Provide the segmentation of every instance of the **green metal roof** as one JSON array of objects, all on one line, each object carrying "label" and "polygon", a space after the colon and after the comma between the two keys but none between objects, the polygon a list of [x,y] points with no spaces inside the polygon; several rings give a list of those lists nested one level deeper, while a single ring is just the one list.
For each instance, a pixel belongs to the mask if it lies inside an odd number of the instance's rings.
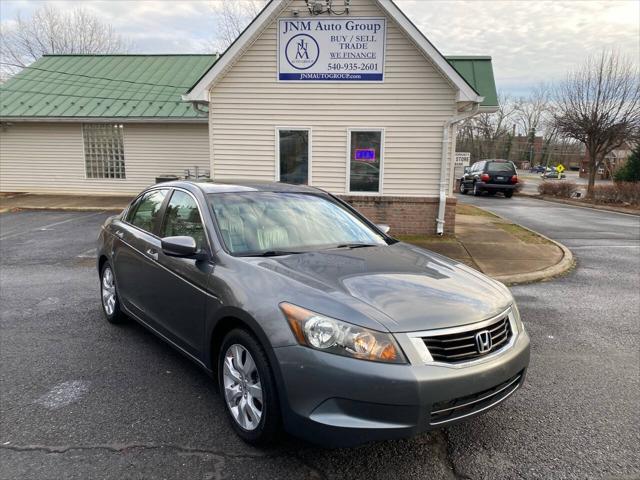
[{"label": "green metal roof", "polygon": [[102,118],[185,119],[199,117],[190,104],[183,102],[181,97],[217,59],[217,55],[45,55],[0,86],[0,118]]},{"label": "green metal roof", "polygon": [[476,91],[480,95],[484,97],[481,107],[495,107],[499,106],[492,66],[492,59],[488,56],[446,56],[445,58]]},{"label": "green metal roof", "polygon": [[[0,118],[10,119],[67,118],[95,118],[186,119],[200,117],[190,104],[182,101],[181,95],[187,92],[217,60],[217,55],[46,55],[13,77],[0,87]],[[486,97],[481,106],[496,107],[498,102],[490,57],[446,56],[448,61],[479,94]]]}]

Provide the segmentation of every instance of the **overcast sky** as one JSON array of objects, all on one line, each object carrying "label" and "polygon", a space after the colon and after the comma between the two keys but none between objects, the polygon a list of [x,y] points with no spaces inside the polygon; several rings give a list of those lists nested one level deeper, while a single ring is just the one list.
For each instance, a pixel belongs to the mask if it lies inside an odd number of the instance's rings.
[{"label": "overcast sky", "polygon": [[[541,82],[561,79],[569,68],[576,66],[587,56],[604,48],[616,48],[638,63],[640,56],[640,2],[636,0],[580,1],[557,1],[397,0],[398,5],[444,55],[492,55],[498,89],[516,95],[526,94],[527,90]],[[150,53],[204,53],[215,38],[216,25],[215,11],[219,4],[218,0],[89,0],[82,2],[83,6],[106,22],[111,23],[117,32],[133,40],[133,52]],[[63,8],[71,8],[81,3],[73,0],[0,0],[0,19],[3,23],[11,21],[19,10],[25,16],[45,2]]]}]

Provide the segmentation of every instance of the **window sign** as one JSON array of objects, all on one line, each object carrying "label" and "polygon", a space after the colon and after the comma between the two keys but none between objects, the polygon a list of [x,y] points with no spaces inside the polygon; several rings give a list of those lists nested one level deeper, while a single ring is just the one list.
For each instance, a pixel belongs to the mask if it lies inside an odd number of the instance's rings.
[{"label": "window sign", "polygon": [[308,184],[309,178],[309,130],[296,130],[280,129],[278,132],[278,157],[279,179],[281,182],[293,184]]},{"label": "window sign", "polygon": [[282,81],[356,81],[383,82],[386,24],[386,18],[351,17],[343,19],[315,18],[292,18],[279,20],[278,29],[278,79]]},{"label": "window sign", "polygon": [[382,132],[379,130],[375,131],[350,131],[350,138],[349,186],[349,192],[380,192],[381,167],[382,163],[381,152]]}]

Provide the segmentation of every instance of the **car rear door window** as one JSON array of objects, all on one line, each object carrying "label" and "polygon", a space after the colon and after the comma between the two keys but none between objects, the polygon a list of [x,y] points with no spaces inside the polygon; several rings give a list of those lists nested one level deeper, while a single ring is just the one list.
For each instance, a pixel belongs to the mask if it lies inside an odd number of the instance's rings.
[{"label": "car rear door window", "polygon": [[138,201],[133,210],[128,217],[128,222],[137,227],[147,232],[152,233],[156,231],[156,227],[158,223],[160,211],[164,200],[169,190],[163,189],[161,190],[153,190],[147,193]]},{"label": "car rear door window", "polygon": [[167,206],[164,220],[161,232],[161,237],[178,236],[188,236],[195,239],[198,249],[202,248],[204,241],[204,230],[197,204],[194,198],[190,194],[176,189],[172,195]]}]

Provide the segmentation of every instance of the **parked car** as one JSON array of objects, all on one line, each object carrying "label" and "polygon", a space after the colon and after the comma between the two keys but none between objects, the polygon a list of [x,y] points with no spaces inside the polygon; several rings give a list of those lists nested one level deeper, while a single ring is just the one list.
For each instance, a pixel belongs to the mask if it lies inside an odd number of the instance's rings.
[{"label": "parked car", "polygon": [[405,437],[468,419],[500,404],[523,384],[529,361],[529,339],[510,291],[502,284],[458,262],[387,236],[388,227],[373,224],[342,200],[315,188],[274,183],[247,183],[223,184],[179,181],[160,184],[143,191],[122,214],[107,219],[99,234],[97,265],[100,277],[102,308],[107,321],[117,324],[132,317],[215,377],[232,427],[243,440],[257,445],[275,438],[283,426],[286,431],[322,445],[341,446],[382,439]]},{"label": "parked car", "polygon": [[552,178],[561,179],[566,178],[566,175],[563,173],[559,173],[553,168],[554,169],[549,169],[544,173],[541,176],[541,178],[546,179]]},{"label": "parked car", "polygon": [[517,186],[518,179],[515,165],[511,161],[505,160],[483,160],[473,164],[471,167],[465,167],[465,171],[459,183],[459,193],[466,194],[471,190],[475,196],[480,196],[484,191],[492,195],[499,192],[503,193],[506,198],[511,198]]},{"label": "parked car", "polygon": [[530,173],[541,173],[545,172],[546,168],[548,168],[543,165],[539,165],[535,166],[530,169]]}]

